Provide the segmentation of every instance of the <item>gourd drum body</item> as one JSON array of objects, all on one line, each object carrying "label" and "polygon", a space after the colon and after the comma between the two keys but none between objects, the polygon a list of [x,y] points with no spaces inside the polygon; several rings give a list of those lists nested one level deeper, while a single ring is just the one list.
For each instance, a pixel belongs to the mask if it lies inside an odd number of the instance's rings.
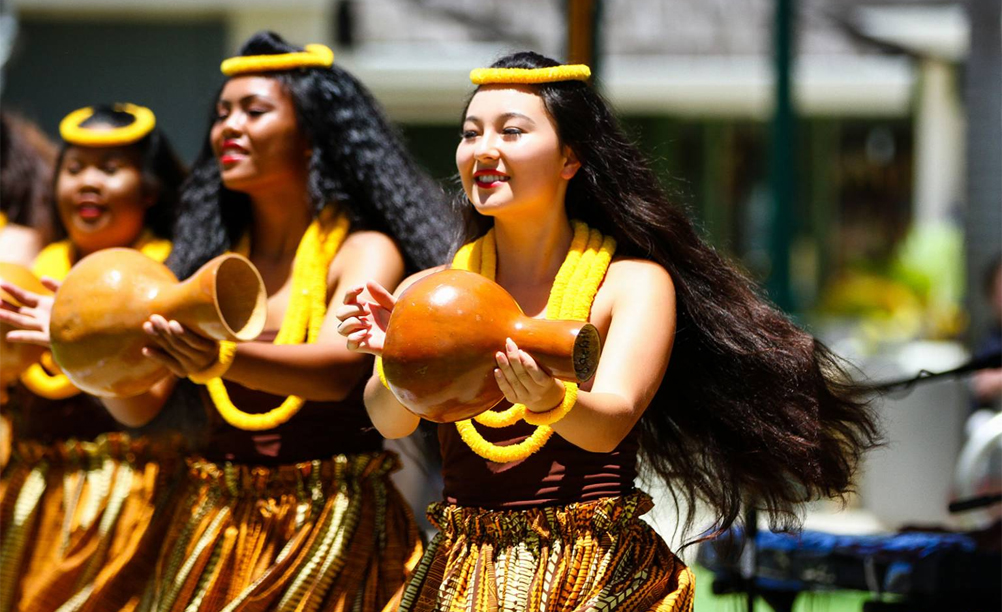
[{"label": "gourd drum body", "polygon": [[[14,383],[25,370],[40,359],[45,350],[42,346],[11,342],[6,340],[6,334],[16,328],[4,323],[0,323],[0,384],[5,388]],[[5,262],[0,262],[0,279],[28,291],[43,295],[50,295],[51,293],[28,268],[20,264]],[[23,305],[12,296],[2,291],[3,300],[18,306]]]},{"label": "gourd drum body", "polygon": [[505,339],[509,337],[552,375],[563,380],[584,382],[593,376],[600,352],[600,337],[595,327],[585,322],[540,320],[525,316],[514,299],[499,285],[477,274],[459,270],[444,270],[417,281],[399,297],[389,320],[382,357],[384,374],[391,391],[400,402],[417,415],[435,422],[450,422],[465,419],[490,409],[504,398],[494,378],[495,352],[504,350]]},{"label": "gourd drum body", "polygon": [[77,388],[94,395],[109,397],[129,397],[143,393],[169,373],[165,368],[142,354],[142,348],[152,343],[141,327],[153,313],[176,320],[201,335],[218,340],[251,340],[262,331],[266,316],[266,296],[261,276],[246,258],[233,254],[222,255],[208,262],[186,281],[180,283],[167,267],[131,249],[111,248],[88,255],[72,268],[56,295],[50,325],[53,358]]}]

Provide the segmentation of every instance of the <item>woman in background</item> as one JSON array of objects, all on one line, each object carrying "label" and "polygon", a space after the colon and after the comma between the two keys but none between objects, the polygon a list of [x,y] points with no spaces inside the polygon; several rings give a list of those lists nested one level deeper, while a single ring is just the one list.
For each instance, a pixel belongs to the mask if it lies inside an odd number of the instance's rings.
[{"label": "woman in background", "polygon": [[[161,545],[170,495],[180,473],[180,442],[170,434],[129,435],[106,413],[99,400],[78,391],[46,355],[23,375],[5,408],[15,415],[14,459],[4,473],[0,490],[1,575],[0,610],[53,611],[68,603],[78,610],[116,610],[136,603]],[[98,250],[115,247],[132,247],[159,261],[167,259],[180,186],[186,172],[148,108],[127,104],[80,109],[65,117],[59,129],[64,142],[58,154],[53,208],[58,241],[43,249],[33,264],[34,271],[53,291],[78,260]],[[5,302],[0,319],[22,329],[8,333],[8,340],[47,345],[51,298],[25,292],[5,283],[2,288],[26,305],[16,309]]]},{"label": "woman in background", "polygon": [[20,263],[29,266],[41,248],[51,240],[53,235],[53,221],[51,213],[51,198],[53,183],[53,171],[58,149],[37,127],[21,118],[6,112],[0,112],[0,261]]}]

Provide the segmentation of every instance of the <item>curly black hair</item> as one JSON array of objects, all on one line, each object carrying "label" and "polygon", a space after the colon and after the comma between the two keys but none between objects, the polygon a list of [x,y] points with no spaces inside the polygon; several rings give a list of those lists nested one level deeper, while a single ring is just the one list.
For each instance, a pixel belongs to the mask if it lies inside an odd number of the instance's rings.
[{"label": "curly black hair", "polygon": [[[140,169],[144,189],[156,194],[156,201],[145,211],[144,226],[160,238],[172,239],[176,215],[179,205],[181,187],[187,176],[187,170],[177,155],[163,131],[155,126],[146,136],[125,148],[138,151],[141,161]],[[81,123],[81,128],[103,125],[117,128],[131,125],[136,119],[131,113],[116,109],[116,105],[95,105],[91,116]],[[61,223],[56,202],[52,197],[53,217],[55,221],[55,238],[62,239],[67,235]],[[67,150],[75,145],[63,142],[58,155],[54,180],[58,182],[59,174]]]},{"label": "curly black hair", "polygon": [[53,174],[58,148],[34,124],[4,110],[0,114],[0,209],[12,223],[30,227],[39,232],[44,242],[50,241],[54,231],[52,204]]},{"label": "curly black hair", "polygon": [[[298,124],[313,150],[309,166],[308,190],[316,215],[326,204],[335,202],[349,214],[353,228],[381,231],[393,238],[402,249],[409,270],[421,269],[444,262],[455,239],[455,217],[440,187],[421,170],[403,146],[401,138],[368,90],[352,75],[335,63],[331,68],[302,68],[261,74],[277,80],[290,93],[296,109]],[[174,249],[167,264],[183,279],[208,260],[228,250],[244,234],[252,219],[249,196],[224,187],[207,132],[206,139],[183,191]],[[272,32],[260,32],[251,37],[240,50],[240,55],[279,54],[302,51]],[[210,116],[210,125],[216,120],[215,101]]]},{"label": "curly black hair", "polygon": [[[618,123],[607,102],[586,82],[567,81],[532,86],[555,122],[560,141],[574,151],[582,165],[568,186],[565,203],[568,214],[616,238],[619,254],[655,261],[671,273],[677,297],[676,335],[668,368],[657,394],[640,421],[640,446],[647,468],[672,486],[672,494],[688,503],[685,525],[691,527],[698,499],[716,512],[715,534],[734,524],[746,502],[768,510],[775,526],[788,527],[797,524],[796,504],[822,496],[839,496],[851,487],[851,478],[862,454],[882,441],[870,400],[871,387],[852,380],[843,361],[758,294],[754,284],[701,239],[685,211],[670,202],[649,164]],[[538,68],[559,65],[553,60],[532,52],[516,52],[497,61],[492,68]],[[456,193],[456,205],[467,213],[467,240],[486,232],[492,220],[477,214],[464,193]]]}]

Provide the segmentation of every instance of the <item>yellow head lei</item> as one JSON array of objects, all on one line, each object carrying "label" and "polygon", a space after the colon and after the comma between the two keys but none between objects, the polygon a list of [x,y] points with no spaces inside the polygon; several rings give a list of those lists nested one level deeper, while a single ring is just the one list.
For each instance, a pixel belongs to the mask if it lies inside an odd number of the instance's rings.
[{"label": "yellow head lei", "polygon": [[248,73],[253,73],[290,70],[297,68],[310,68],[314,67],[329,68],[333,65],[334,54],[330,48],[322,44],[307,44],[304,51],[281,54],[272,54],[249,56],[237,56],[224,60],[221,65],[221,70],[224,75],[231,76]]},{"label": "yellow head lei", "polygon": [[112,108],[117,112],[128,113],[134,117],[134,121],[129,125],[121,127],[111,127],[89,128],[81,125],[93,116],[94,112],[92,107],[81,108],[68,114],[60,123],[60,134],[63,140],[71,144],[90,147],[101,147],[124,146],[132,144],[140,140],[152,131],[156,123],[155,114],[148,108],[131,104],[117,104]]},{"label": "yellow head lei", "polygon": [[586,81],[591,77],[591,70],[587,65],[575,64],[533,69],[519,68],[482,68],[471,70],[470,77],[472,83],[478,85],[501,84],[536,84],[575,80]]}]

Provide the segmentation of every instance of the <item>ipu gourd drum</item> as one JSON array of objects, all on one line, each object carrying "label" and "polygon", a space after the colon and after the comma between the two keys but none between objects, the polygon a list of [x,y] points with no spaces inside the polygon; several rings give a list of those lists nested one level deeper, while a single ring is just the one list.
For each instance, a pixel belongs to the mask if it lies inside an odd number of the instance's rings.
[{"label": "ipu gourd drum", "polygon": [[[0,323],[0,384],[5,388],[14,383],[25,370],[40,359],[46,349],[36,345],[6,341],[6,334],[16,328],[4,323]],[[0,262],[0,279],[27,291],[46,296],[52,294],[28,268],[20,264],[8,262]],[[17,306],[24,306],[18,300],[5,292],[0,292],[3,300]]]},{"label": "ipu gourd drum", "polygon": [[494,378],[495,352],[504,350],[505,338],[510,338],[552,376],[567,381],[585,382],[595,374],[601,349],[598,330],[587,322],[532,319],[524,315],[517,303],[501,286],[475,273],[451,269],[432,274],[416,282],[400,295],[388,321],[382,358],[384,375],[393,395],[414,414],[435,422],[452,422],[472,417],[493,407],[504,398]]},{"label": "ipu gourd drum", "polygon": [[208,262],[186,281],[180,283],[168,268],[133,249],[113,248],[99,251],[84,258],[72,268],[55,296],[50,325],[52,351],[55,361],[74,385],[89,394],[106,397],[129,397],[143,393],[169,373],[162,365],[142,355],[142,348],[153,343],[141,325],[154,313],[176,320],[196,333],[217,340],[245,341],[254,339],[263,329],[266,317],[266,294],[260,274],[246,258],[235,254],[224,254]]}]

